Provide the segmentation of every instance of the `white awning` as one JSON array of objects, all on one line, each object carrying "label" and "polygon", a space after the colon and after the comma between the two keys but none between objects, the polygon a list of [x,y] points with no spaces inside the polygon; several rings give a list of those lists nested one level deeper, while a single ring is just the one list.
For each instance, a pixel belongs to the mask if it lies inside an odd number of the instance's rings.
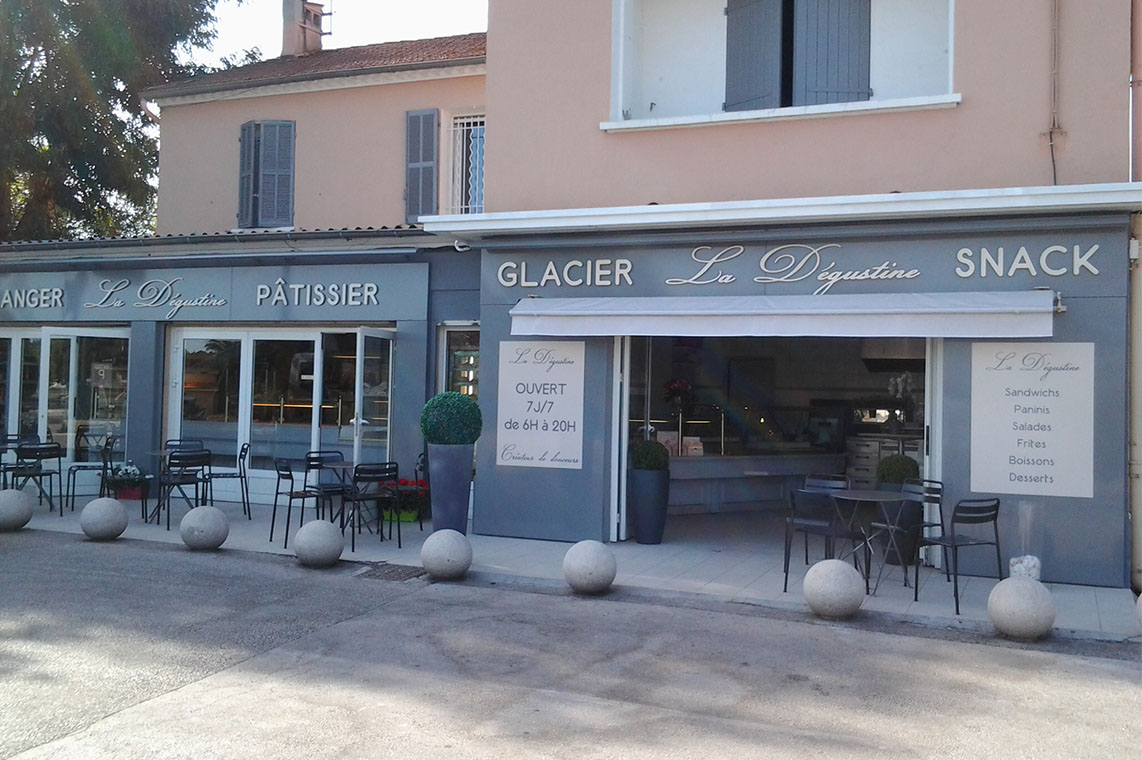
[{"label": "white awning", "polygon": [[1054,291],[1042,291],[761,296],[659,297],[524,298],[511,309],[512,335],[561,336],[822,336],[847,337],[1041,338],[1053,336]]}]

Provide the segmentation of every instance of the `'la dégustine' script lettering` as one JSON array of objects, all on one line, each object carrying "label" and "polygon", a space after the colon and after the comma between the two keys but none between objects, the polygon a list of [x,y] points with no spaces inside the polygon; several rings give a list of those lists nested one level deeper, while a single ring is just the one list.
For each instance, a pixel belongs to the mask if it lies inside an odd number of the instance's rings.
[{"label": "'la d\u00e9gustine' script lettering", "polygon": [[[894,262],[886,260],[875,266],[859,269],[840,269],[836,260],[824,260],[823,251],[842,248],[838,243],[815,246],[803,244],[787,244],[770,249],[761,255],[757,265],[762,273],[752,279],[759,284],[777,283],[791,283],[812,279],[822,284],[813,291],[814,295],[824,295],[840,281],[883,280],[910,280],[920,276],[919,269],[902,269]],[[715,251],[711,246],[700,246],[691,251],[691,259],[699,265],[697,271],[685,278],[669,278],[664,281],[668,285],[724,285],[736,282],[736,275],[728,271],[724,265],[741,256],[745,250],[744,246],[734,245]]]},{"label": "'la d\u00e9gustine' script lettering", "polygon": [[[177,277],[169,280],[158,278],[148,280],[139,285],[135,293],[136,299],[132,305],[137,308],[166,308],[165,319],[172,319],[185,307],[225,307],[229,301],[210,292],[192,297],[185,296],[178,287],[182,277]],[[106,279],[99,282],[99,288],[103,295],[99,301],[83,303],[84,308],[93,309],[113,309],[125,307],[126,303],[120,295],[130,288],[131,282],[127,277],[114,281]]]}]

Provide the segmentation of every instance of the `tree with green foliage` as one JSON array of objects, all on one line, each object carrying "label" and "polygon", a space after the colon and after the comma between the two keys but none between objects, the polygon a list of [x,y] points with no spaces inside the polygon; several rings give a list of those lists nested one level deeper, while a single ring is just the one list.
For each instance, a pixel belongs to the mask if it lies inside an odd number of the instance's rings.
[{"label": "tree with green foliage", "polygon": [[149,127],[149,117],[140,95],[145,88],[198,73],[203,69],[187,63],[194,48],[208,48],[215,35],[215,0],[0,0],[0,241],[142,234],[152,229],[157,163],[157,130]]}]

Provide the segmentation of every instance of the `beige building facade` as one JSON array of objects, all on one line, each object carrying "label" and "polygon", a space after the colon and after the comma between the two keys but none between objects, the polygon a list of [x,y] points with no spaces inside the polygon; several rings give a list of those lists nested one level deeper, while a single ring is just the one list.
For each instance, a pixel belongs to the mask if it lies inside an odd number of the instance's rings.
[{"label": "beige building facade", "polygon": [[[888,80],[878,89],[874,70],[870,100],[725,112],[726,3],[655,0],[587,0],[573,5],[494,0],[490,5],[488,56],[489,165],[487,210],[500,211],[703,202],[965,189],[1123,182],[1130,180],[1130,87],[1132,4],[1127,0],[1015,0],[998,4],[984,0],[871,0],[871,66],[922,28],[926,45],[914,42],[908,58],[884,60],[889,72],[927,64],[935,76],[911,83]],[[876,23],[879,17],[899,18],[902,8],[912,8],[915,25]],[[698,87],[705,97],[694,103],[684,99]]]}]

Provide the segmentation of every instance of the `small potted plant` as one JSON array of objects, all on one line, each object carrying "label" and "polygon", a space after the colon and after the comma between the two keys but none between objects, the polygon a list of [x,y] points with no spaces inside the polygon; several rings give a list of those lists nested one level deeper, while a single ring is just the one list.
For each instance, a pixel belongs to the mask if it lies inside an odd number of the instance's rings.
[{"label": "small potted plant", "polygon": [[669,489],[669,453],[664,445],[656,440],[638,439],[631,443],[629,449],[630,469],[628,473],[627,505],[634,522],[634,534],[636,542],[642,544],[659,544],[662,540],[666,518]]},{"label": "small potted plant", "polygon": [[445,392],[435,396],[426,403],[420,419],[421,428],[428,450],[428,466],[431,495],[432,524],[434,530],[451,529],[466,534],[470,488],[473,469],[474,445],[482,430],[482,416],[478,405],[470,396],[456,392]]},{"label": "small potted plant", "polygon": [[881,490],[898,490],[905,480],[919,478],[919,466],[913,458],[902,454],[894,454],[880,460],[876,468],[877,481]]},{"label": "small potted plant", "polygon": [[117,464],[112,468],[108,478],[108,486],[114,493],[116,498],[123,500],[138,500],[142,498],[142,485],[145,479],[141,471],[131,460],[124,463]]},{"label": "small potted plant", "polygon": [[[415,522],[428,512],[430,495],[427,481],[401,478],[397,484],[400,494],[400,509],[395,518],[402,522]],[[383,517],[386,521],[389,517],[389,509],[385,508]]]}]

